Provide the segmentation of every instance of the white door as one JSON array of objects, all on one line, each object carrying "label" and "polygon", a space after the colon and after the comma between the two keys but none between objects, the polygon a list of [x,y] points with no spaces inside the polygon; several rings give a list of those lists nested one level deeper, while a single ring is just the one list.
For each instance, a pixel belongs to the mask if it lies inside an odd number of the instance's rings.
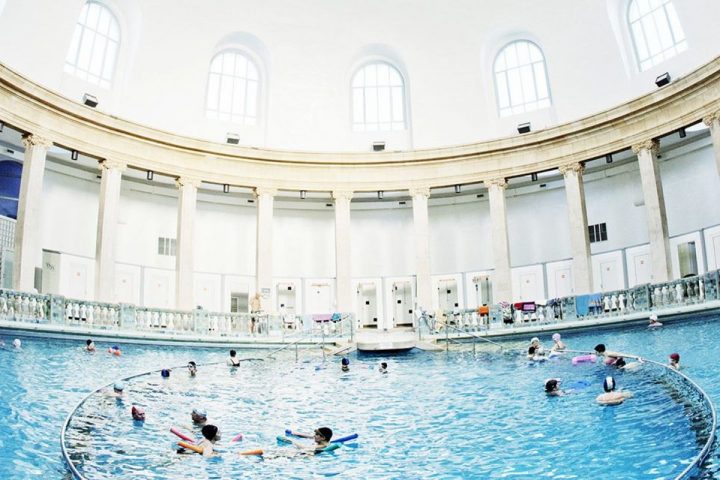
[{"label": "white door", "polygon": [[150,274],[147,280],[145,302],[146,306],[160,308],[170,308],[170,284],[167,276]]},{"label": "white door", "polygon": [[129,272],[117,272],[115,286],[115,300],[120,303],[130,303],[137,304],[135,292],[136,290],[135,279],[135,275]]},{"label": "white door", "polygon": [[449,279],[447,280],[440,280],[438,283],[438,304],[440,309],[444,311],[451,310],[459,306],[458,299],[457,281],[454,279]]},{"label": "white door", "polygon": [[534,273],[529,273],[520,275],[520,295],[519,299],[524,301],[529,300],[535,300],[539,298],[538,293],[538,288],[537,275]]},{"label": "white door", "polygon": [[71,262],[69,265],[70,271],[70,281],[68,287],[68,292],[67,296],[73,299],[88,299],[87,276],[87,268],[84,264]]},{"label": "white door", "polygon": [[619,290],[623,288],[622,282],[620,278],[618,262],[616,259],[604,262],[600,262],[600,271],[601,281],[600,290],[604,292]]},{"label": "white door", "polygon": [[393,318],[394,326],[412,326],[413,322],[412,288],[410,282],[406,281],[393,283],[393,288],[394,314]]},{"label": "white door", "polygon": [[357,295],[358,309],[360,316],[360,326],[363,328],[378,328],[378,316],[376,287],[374,283],[365,283],[358,285]]},{"label": "white door", "polygon": [[650,283],[651,279],[650,254],[641,254],[633,257],[633,263],[635,272],[635,276],[634,281],[632,286],[641,284]]},{"label": "white door", "polygon": [[563,268],[555,271],[555,276],[556,298],[571,296],[573,292],[572,285],[572,276],[570,268]]}]

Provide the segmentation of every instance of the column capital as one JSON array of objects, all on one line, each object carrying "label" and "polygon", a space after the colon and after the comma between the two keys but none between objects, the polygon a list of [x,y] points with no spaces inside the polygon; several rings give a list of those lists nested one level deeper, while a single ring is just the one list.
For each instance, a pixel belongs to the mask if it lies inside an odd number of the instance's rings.
[{"label": "column capital", "polygon": [[346,200],[348,201],[352,200],[354,191],[349,190],[333,190],[332,193],[332,198],[335,200]]},{"label": "column capital", "polygon": [[186,176],[176,177],[175,184],[177,188],[181,188],[187,186],[191,186],[197,189],[201,185],[202,181],[201,179],[197,177]]},{"label": "column capital", "polygon": [[490,187],[496,187],[500,188],[505,189],[507,185],[507,180],[503,177],[496,177],[498,178],[493,178],[485,180],[484,181],[485,185],[489,188]]},{"label": "column capital", "polygon": [[641,151],[646,150],[655,155],[657,155],[659,151],[659,142],[654,139],[650,139],[639,143],[632,146],[632,150],[634,154],[638,155]]},{"label": "column capital", "polygon": [[53,141],[44,136],[37,134],[27,134],[22,136],[22,142],[25,149],[27,149],[33,146],[37,146],[41,147],[48,148],[53,145]]},{"label": "column capital", "polygon": [[418,196],[429,198],[430,194],[430,188],[428,187],[414,187],[409,189],[409,192],[410,196],[414,198]]},{"label": "column capital", "polygon": [[258,186],[254,188],[253,193],[256,198],[260,197],[261,196],[268,196],[273,197],[277,195],[277,190],[278,189],[270,187]]},{"label": "column capital", "polygon": [[115,170],[124,171],[127,169],[127,163],[123,161],[115,159],[104,159],[100,160],[98,166],[101,171],[113,169]]},{"label": "column capital", "polygon": [[566,175],[568,173],[573,173],[580,174],[584,172],[585,166],[580,162],[571,162],[569,163],[558,166],[559,171],[562,175]]},{"label": "column capital", "polygon": [[716,111],[706,116],[704,116],[702,120],[704,124],[712,129],[713,128],[720,122],[720,111]]}]

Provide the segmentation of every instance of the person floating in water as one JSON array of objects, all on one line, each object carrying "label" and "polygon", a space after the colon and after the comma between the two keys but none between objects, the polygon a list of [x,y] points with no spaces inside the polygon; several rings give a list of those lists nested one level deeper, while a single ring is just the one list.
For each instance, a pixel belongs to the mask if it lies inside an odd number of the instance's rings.
[{"label": "person floating in water", "polygon": [[382,373],[388,373],[388,366],[386,362],[381,362],[379,369],[379,372]]},{"label": "person floating in water", "polygon": [[304,438],[312,438],[315,443],[313,446],[309,447],[305,444],[290,439],[292,443],[303,452],[312,453],[318,453],[328,446],[332,437],[333,433],[331,429],[327,427],[321,427],[314,430],[313,435],[297,432],[290,432],[293,436]]},{"label": "person floating in water", "polygon": [[94,343],[92,339],[87,339],[86,342],[85,351],[94,353],[96,350],[95,344]]},{"label": "person floating in water", "polygon": [[546,380],[544,388],[545,388],[545,392],[547,396],[563,396],[564,392],[559,388],[560,380],[556,378],[552,378],[547,380]]},{"label": "person floating in water", "polygon": [[668,366],[676,370],[680,370],[680,357],[679,353],[671,353],[669,356],[669,364]]},{"label": "person floating in water", "polygon": [[235,367],[239,367],[240,365],[240,361],[237,357],[237,352],[233,349],[231,349],[229,353],[230,357],[227,359],[226,363],[228,366]]},{"label": "person floating in water", "polygon": [[663,325],[662,323],[658,321],[658,317],[656,314],[652,314],[649,316],[649,320],[648,327],[651,328],[661,327]]},{"label": "person floating in water", "polygon": [[633,394],[628,391],[615,391],[616,386],[614,378],[612,376],[608,376],[604,381],[603,386],[605,393],[599,395],[596,399],[597,402],[602,405],[618,405],[624,402],[625,399],[632,398]]},{"label": "person floating in water", "polygon": [[203,427],[201,432],[203,437],[203,439],[196,445],[202,449],[202,455],[205,457],[209,457],[214,455],[214,444],[221,439],[221,434],[217,426],[208,424]]},{"label": "person floating in water", "polygon": [[117,345],[113,345],[112,347],[108,349],[108,353],[109,353],[115,356],[121,356],[122,354],[120,347]]},{"label": "person floating in water", "polygon": [[344,372],[348,372],[349,370],[349,366],[350,362],[348,358],[347,357],[343,357],[341,361],[341,370]]}]

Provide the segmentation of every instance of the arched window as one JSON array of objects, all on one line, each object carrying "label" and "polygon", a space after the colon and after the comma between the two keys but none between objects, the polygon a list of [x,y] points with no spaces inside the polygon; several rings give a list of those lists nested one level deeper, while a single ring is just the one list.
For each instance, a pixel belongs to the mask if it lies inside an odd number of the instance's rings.
[{"label": "arched window", "polygon": [[402,130],[406,129],[405,114],[405,91],[403,78],[396,68],[385,62],[373,62],[362,67],[355,73],[352,79],[353,117],[353,130],[358,131],[375,131]]},{"label": "arched window", "polygon": [[108,8],[99,3],[90,1],[85,4],[82,10],[76,26],[66,60],[64,70],[69,73],[89,82],[108,88],[111,85],[117,59],[120,41],[120,31],[117,19]]},{"label": "arched window", "polygon": [[504,47],[496,57],[494,64],[495,83],[499,114],[505,116],[531,111],[551,106],[551,100],[543,53],[538,46],[527,40],[513,41]]},{"label": "arched window", "polygon": [[683,29],[671,0],[631,0],[628,7],[628,20],[639,68],[644,71],[666,60],[687,49],[687,44]]},{"label": "arched window", "polygon": [[259,77],[258,67],[249,57],[237,50],[226,50],[216,55],[211,62],[209,75],[206,110],[208,118],[230,121],[247,125],[256,125],[258,115]]}]

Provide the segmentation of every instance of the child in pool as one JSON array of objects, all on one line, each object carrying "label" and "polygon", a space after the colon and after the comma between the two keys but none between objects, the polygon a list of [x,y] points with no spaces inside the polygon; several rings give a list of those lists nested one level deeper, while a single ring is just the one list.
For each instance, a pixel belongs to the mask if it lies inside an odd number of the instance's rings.
[{"label": "child in pool", "polygon": [[559,389],[560,380],[555,378],[550,378],[545,383],[545,392],[547,396],[562,396],[566,393]]},{"label": "child in pool", "polygon": [[679,353],[671,353],[669,356],[669,367],[674,368],[672,369],[679,370],[680,368],[680,363],[679,365],[680,357]]},{"label": "child in pool", "polygon": [[332,430],[328,427],[321,427],[316,429],[312,435],[296,432],[291,432],[292,435],[303,438],[312,438],[315,442],[315,446],[310,447],[297,441],[291,440],[296,447],[305,452],[312,453],[318,453],[328,446],[333,434]]}]

